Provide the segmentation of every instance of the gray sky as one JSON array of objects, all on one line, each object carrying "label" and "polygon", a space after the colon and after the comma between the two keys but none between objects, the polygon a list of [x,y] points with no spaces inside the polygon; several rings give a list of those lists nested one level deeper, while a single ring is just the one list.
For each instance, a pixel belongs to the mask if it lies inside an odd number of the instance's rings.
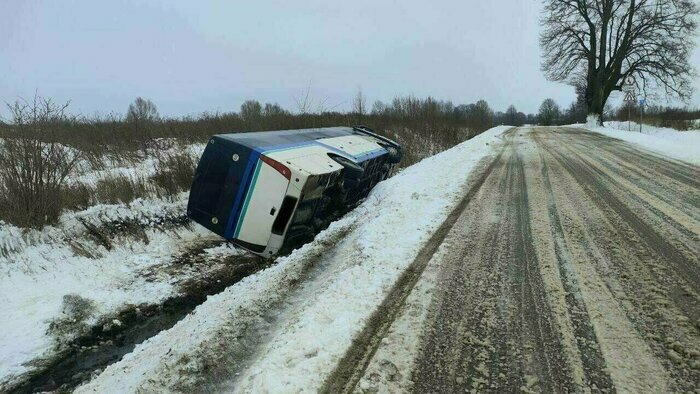
[{"label": "gray sky", "polygon": [[[538,24],[540,0],[469,0],[448,2],[355,0],[351,1],[232,1],[24,1],[3,0],[0,30],[0,100],[11,101],[19,96],[31,97],[37,89],[41,95],[71,102],[71,111],[85,114],[123,112],[136,96],[151,98],[164,115],[198,114],[204,111],[235,111],[246,98],[278,103],[291,110],[310,83],[312,98],[329,109],[347,110],[359,85],[371,104],[375,100],[390,101],[394,96],[412,94],[452,100],[455,104],[470,103],[484,97],[495,110],[504,110],[511,103],[523,112],[535,112],[544,98],[551,97],[565,107],[575,98],[571,87],[546,81],[539,70]],[[700,53],[696,50],[693,63],[700,66]],[[700,95],[696,93],[692,105],[700,104]]]}]

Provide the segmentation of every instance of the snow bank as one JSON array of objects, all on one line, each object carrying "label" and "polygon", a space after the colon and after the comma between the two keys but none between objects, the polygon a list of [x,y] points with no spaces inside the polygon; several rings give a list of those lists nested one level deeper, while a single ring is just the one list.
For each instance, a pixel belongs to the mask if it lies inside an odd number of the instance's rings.
[{"label": "snow bank", "polygon": [[[112,223],[130,223],[145,227],[150,227],[171,220],[175,220],[185,215],[188,193],[184,192],[174,196],[169,200],[154,198],[139,198],[127,204],[100,204],[92,206],[83,211],[71,212],[64,212],[60,217],[56,226],[48,225],[39,230],[33,229],[22,229],[0,221],[0,268],[6,261],[9,268],[13,266],[14,259],[22,259],[22,256],[15,256],[27,247],[44,243],[49,244],[63,243],[68,240],[84,238],[86,231],[84,222],[91,224],[98,227]],[[36,264],[42,264],[39,260]]]},{"label": "snow bank", "polygon": [[[405,169],[394,177],[378,185],[362,205],[319,235],[315,241],[279,260],[271,267],[247,278],[209,299],[176,325],[143,343],[121,361],[109,367],[95,380],[80,388],[77,392],[190,390],[203,389],[202,374],[213,367],[223,369],[230,375],[217,385],[224,390],[276,392],[311,391],[320,386],[404,270],[410,265],[420,249],[447,216],[462,194],[467,177],[480,160],[494,153],[499,137],[509,127],[497,127],[453,148]],[[272,314],[276,322],[257,344],[250,343],[247,339],[261,328]],[[255,357],[248,363],[235,362],[236,354],[255,347]],[[273,314],[269,310],[273,305],[277,310]],[[231,363],[222,366],[222,360]]]},{"label": "snow bank", "polygon": [[639,126],[636,122],[631,122],[631,127],[632,131],[628,131],[628,126],[627,122],[610,121],[605,123],[605,127],[593,126],[587,125],[585,128],[611,137],[634,143],[644,148],[661,154],[665,156],[684,161],[698,165],[700,164],[700,130],[679,131],[667,128],[661,128],[645,125],[642,128],[642,133],[639,132]]}]

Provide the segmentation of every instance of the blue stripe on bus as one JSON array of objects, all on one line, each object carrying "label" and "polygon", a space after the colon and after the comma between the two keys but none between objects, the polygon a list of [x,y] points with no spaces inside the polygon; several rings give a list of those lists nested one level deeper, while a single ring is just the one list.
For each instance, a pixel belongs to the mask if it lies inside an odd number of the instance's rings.
[{"label": "blue stripe on bus", "polygon": [[226,239],[231,239],[235,231],[234,225],[237,221],[238,217],[238,211],[239,211],[244,192],[247,188],[250,178],[252,170],[257,162],[261,153],[256,150],[252,150],[241,180],[229,217],[226,229],[224,235]]}]

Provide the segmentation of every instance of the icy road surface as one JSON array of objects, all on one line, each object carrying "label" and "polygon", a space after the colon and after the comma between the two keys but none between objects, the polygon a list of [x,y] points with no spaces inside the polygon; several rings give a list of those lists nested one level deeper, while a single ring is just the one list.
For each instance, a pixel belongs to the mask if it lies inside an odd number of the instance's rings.
[{"label": "icy road surface", "polygon": [[613,138],[573,128],[553,128],[497,128],[409,168],[377,187],[366,203],[321,234],[316,241],[211,298],[175,326],[146,342],[78,391],[85,392],[123,391],[328,392],[455,392],[459,391],[610,392],[691,392],[697,389],[700,373],[700,168],[654,154]]}]

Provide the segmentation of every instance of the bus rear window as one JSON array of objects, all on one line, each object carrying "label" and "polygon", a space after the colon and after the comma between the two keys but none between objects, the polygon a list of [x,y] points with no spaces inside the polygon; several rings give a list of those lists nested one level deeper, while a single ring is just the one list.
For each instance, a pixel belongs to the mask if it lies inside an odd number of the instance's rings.
[{"label": "bus rear window", "polygon": [[223,152],[216,148],[210,150],[210,154],[205,156],[206,163],[198,181],[199,188],[197,198],[197,208],[210,213],[214,213],[216,209],[223,190],[224,189],[229,168],[229,162]]}]

